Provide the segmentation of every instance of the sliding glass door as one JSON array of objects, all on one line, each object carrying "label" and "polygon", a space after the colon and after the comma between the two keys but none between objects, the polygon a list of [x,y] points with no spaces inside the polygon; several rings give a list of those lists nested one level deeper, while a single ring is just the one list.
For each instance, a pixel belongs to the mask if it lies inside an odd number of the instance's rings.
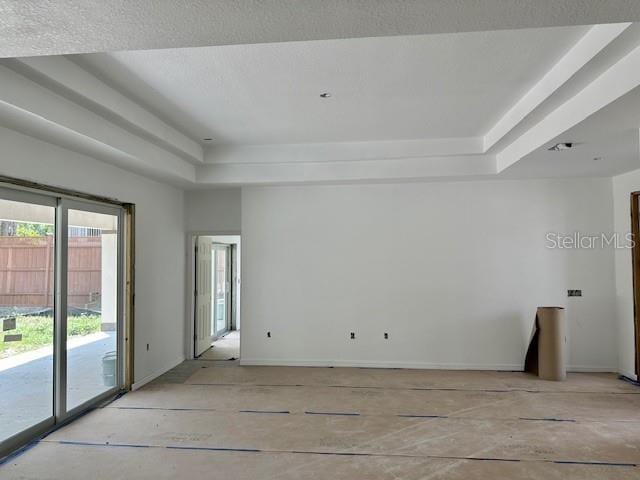
[{"label": "sliding glass door", "polygon": [[118,343],[119,214],[117,209],[82,206],[74,203],[66,206],[67,216],[67,244],[66,339],[67,365],[66,388],[67,392],[66,405],[68,412],[118,385],[117,373]]},{"label": "sliding glass door", "polygon": [[79,413],[103,398],[116,393],[123,384],[122,289],[122,229],[123,211],[121,207],[61,197],[43,195],[17,190],[0,188],[0,325],[2,336],[0,347],[0,456],[59,422]]},{"label": "sliding glass door", "polygon": [[44,422],[52,425],[54,412],[54,359],[53,355],[54,323],[54,267],[56,199],[18,192],[0,192],[0,326],[3,340],[0,344],[0,442],[4,442]]}]

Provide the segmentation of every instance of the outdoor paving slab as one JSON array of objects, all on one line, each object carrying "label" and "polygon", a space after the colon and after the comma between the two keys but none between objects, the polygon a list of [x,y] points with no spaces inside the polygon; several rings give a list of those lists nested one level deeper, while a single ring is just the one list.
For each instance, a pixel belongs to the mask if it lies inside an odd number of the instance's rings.
[{"label": "outdoor paving slab", "polygon": [[[19,364],[12,363],[9,368],[0,368],[0,438],[6,438],[52,416],[53,412],[53,362],[51,354],[38,356],[34,354],[32,359]],[[103,384],[102,369],[102,358],[104,353],[112,348],[113,334],[100,333],[77,338],[68,352],[69,380],[69,392],[68,405],[72,407],[109,389]],[[29,358],[29,355],[22,354],[22,358]],[[6,359],[5,364],[11,360]]]}]

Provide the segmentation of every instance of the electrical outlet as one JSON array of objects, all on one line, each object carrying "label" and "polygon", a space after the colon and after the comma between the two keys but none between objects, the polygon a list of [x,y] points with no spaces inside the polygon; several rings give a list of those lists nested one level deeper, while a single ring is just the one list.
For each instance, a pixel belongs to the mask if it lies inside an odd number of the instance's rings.
[{"label": "electrical outlet", "polygon": [[350,339],[355,339],[355,332],[351,332],[350,335]]},{"label": "electrical outlet", "polygon": [[386,331],[384,334],[384,339],[388,339],[389,337],[389,335]]}]

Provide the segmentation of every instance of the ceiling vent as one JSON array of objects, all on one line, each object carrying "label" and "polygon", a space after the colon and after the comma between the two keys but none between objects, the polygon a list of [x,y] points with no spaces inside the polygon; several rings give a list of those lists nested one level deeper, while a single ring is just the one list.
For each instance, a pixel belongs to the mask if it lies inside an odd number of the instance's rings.
[{"label": "ceiling vent", "polygon": [[549,148],[548,150],[551,151],[555,152],[568,150],[572,149],[575,145],[575,143],[571,142],[564,142],[562,143],[558,143]]}]

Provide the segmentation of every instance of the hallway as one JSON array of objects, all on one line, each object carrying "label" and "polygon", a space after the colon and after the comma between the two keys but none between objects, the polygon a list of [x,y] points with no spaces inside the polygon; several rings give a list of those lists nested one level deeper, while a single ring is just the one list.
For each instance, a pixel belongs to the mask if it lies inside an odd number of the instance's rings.
[{"label": "hallway", "polygon": [[199,358],[200,360],[221,361],[232,361],[240,359],[240,331],[232,331],[213,342],[211,348],[204,352]]}]

